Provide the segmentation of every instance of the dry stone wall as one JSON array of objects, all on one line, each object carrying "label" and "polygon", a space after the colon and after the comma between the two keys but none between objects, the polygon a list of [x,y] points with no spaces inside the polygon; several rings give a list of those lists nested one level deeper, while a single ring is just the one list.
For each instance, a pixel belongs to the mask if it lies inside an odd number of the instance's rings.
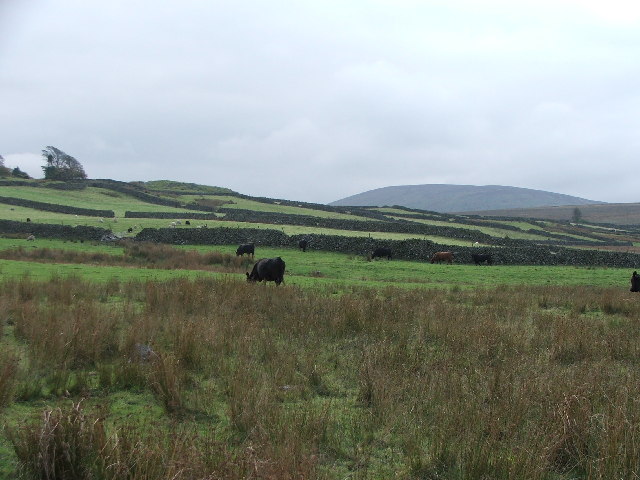
[{"label": "dry stone wall", "polygon": [[397,240],[383,240],[373,239],[367,236],[351,237],[315,234],[311,235],[287,235],[280,230],[270,229],[233,228],[217,227],[216,228],[166,229],[155,229],[145,228],[136,236],[136,240],[171,244],[234,245],[254,242],[258,251],[260,246],[297,248],[298,241],[306,237],[309,241],[308,250],[311,255],[313,250],[331,251],[367,257],[377,247],[388,247],[392,249],[394,259],[428,262],[433,254],[438,251],[454,251],[456,263],[473,263],[471,256],[474,253],[491,253],[494,258],[494,264],[511,265],[563,265],[586,266],[603,266],[640,269],[640,255],[632,253],[574,249],[548,246],[514,244],[497,247],[489,247],[483,248],[447,245],[419,239]]},{"label": "dry stone wall", "polygon": [[34,201],[19,198],[7,197],[0,197],[0,203],[2,203],[36,209],[39,210],[61,213],[88,216],[111,218],[115,216],[114,210],[103,210],[89,209],[56,204]]},{"label": "dry stone wall", "polygon": [[22,222],[7,220],[0,220],[0,233],[5,234],[22,234],[27,235],[32,234],[37,238],[53,238],[71,240],[76,240],[99,241],[104,237],[111,234],[109,230],[97,227],[83,226],[72,226],[26,222]]}]

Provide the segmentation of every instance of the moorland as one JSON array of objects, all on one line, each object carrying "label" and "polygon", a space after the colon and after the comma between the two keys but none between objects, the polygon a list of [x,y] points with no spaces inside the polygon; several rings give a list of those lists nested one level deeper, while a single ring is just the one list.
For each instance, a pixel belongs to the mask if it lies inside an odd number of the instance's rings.
[{"label": "moorland", "polygon": [[[448,214],[391,206],[375,208],[333,207],[281,199],[254,198],[222,188],[167,182],[128,183],[105,180],[54,182],[29,180],[0,182],[0,478],[133,479],[284,479],[288,478],[357,479],[591,479],[634,478],[640,475],[640,294],[629,292],[629,276],[640,264],[640,226],[522,218]],[[285,285],[246,283],[245,276],[255,259],[234,254],[239,243],[255,242],[256,258],[281,256],[286,263]],[[455,251],[454,264],[430,264],[431,253],[443,250]],[[383,245],[393,249],[393,260],[368,260],[372,248]],[[491,252],[495,264],[477,266],[470,260],[473,252]],[[306,253],[296,247],[302,237],[310,240]]]}]

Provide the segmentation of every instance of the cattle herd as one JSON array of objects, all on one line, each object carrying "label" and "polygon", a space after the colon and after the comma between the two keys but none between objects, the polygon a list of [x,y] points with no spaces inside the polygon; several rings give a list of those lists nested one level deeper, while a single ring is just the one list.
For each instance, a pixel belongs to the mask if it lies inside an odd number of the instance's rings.
[{"label": "cattle herd", "polygon": [[[285,263],[280,256],[273,258],[263,258],[258,260],[253,266],[251,272],[246,272],[246,277],[248,282],[266,282],[273,281],[277,286],[284,282]],[[392,250],[388,247],[377,247],[368,256],[369,262],[377,258],[382,259],[392,260]],[[453,263],[455,256],[454,252],[446,251],[441,252],[436,252],[430,259],[431,263],[438,263],[447,262],[449,265]],[[255,251],[255,243],[240,244],[236,250],[236,256],[243,256],[246,254],[254,259]],[[488,265],[493,265],[493,256],[489,253],[478,253],[472,255],[473,262],[478,265],[485,263]],[[303,238],[298,243],[298,248],[305,253],[310,242],[309,238]]]},{"label": "cattle herd", "polygon": [[[258,260],[254,265],[251,272],[246,272],[247,281],[252,282],[273,281],[277,286],[284,282],[285,263],[280,256],[273,258],[263,258]],[[430,263],[440,263],[445,262],[451,265],[455,258],[455,252],[444,251],[434,253],[430,260]],[[493,257],[491,253],[473,253],[471,256],[472,260],[475,265],[493,265]],[[392,259],[392,250],[387,247],[377,247],[368,256],[369,261],[379,258]],[[255,253],[255,243],[244,244],[239,245],[236,251],[236,256],[243,256],[245,253],[253,258]],[[640,292],[640,275],[634,270],[630,280],[631,285],[630,292]],[[299,241],[298,246],[305,253],[310,241],[306,238]]]}]

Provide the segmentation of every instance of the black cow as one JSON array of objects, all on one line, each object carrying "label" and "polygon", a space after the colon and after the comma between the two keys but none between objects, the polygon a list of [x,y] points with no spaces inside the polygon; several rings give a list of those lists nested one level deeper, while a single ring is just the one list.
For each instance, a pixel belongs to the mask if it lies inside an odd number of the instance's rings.
[{"label": "black cow", "polygon": [[371,256],[371,260],[375,259],[377,257],[381,258],[385,257],[389,260],[393,259],[392,258],[392,252],[390,248],[384,247],[378,247],[372,252]]},{"label": "black cow", "polygon": [[190,221],[188,220],[186,220],[185,223],[185,225],[190,225]]},{"label": "black cow", "polygon": [[631,287],[630,291],[633,292],[640,292],[640,275],[637,274],[637,270],[632,273],[631,280]]},{"label": "black cow", "polygon": [[298,244],[300,249],[304,252],[305,252],[309,242],[308,239],[304,238],[306,239],[301,239]]},{"label": "black cow", "polygon": [[254,256],[255,249],[255,245],[253,243],[249,244],[243,244],[238,247],[236,251],[236,256],[241,256],[245,254],[245,253],[249,255]]},{"label": "black cow", "polygon": [[479,265],[485,262],[486,262],[488,266],[493,264],[493,259],[491,254],[487,253],[488,254],[484,254],[474,253],[476,254],[472,254],[472,258],[475,264]]},{"label": "black cow", "polygon": [[277,286],[284,282],[285,262],[279,257],[274,258],[264,258],[257,261],[254,265],[251,273],[246,272],[247,280],[249,282],[274,281]]},{"label": "black cow", "polygon": [[132,233],[133,232],[133,228],[131,227],[130,226],[127,230],[128,233]]}]

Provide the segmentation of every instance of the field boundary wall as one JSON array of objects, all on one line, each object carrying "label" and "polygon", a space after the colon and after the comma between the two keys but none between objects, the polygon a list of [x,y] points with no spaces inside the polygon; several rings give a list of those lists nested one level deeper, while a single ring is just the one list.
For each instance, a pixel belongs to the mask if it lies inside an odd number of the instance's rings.
[{"label": "field boundary wall", "polygon": [[534,245],[508,245],[501,247],[469,247],[440,244],[427,240],[416,239],[400,240],[378,240],[366,236],[356,237],[317,234],[311,235],[287,235],[280,230],[268,229],[215,227],[182,229],[167,228],[159,229],[145,228],[136,235],[135,240],[172,244],[227,245],[237,245],[247,243],[256,243],[256,255],[260,256],[260,246],[297,248],[299,240],[309,238],[308,253],[312,255],[313,250],[330,251],[368,257],[374,248],[385,246],[392,249],[394,259],[428,262],[434,252],[447,250],[455,253],[456,263],[473,263],[471,255],[475,253],[490,253],[494,256],[495,264],[512,265],[551,265],[602,266],[624,268],[640,268],[640,255],[632,253],[574,249],[554,246]]},{"label": "field boundary wall", "polygon": [[115,216],[115,213],[111,210],[99,210],[76,207],[35,201],[11,197],[0,197],[0,203],[2,203],[45,211],[49,211],[58,213],[73,214],[87,216],[111,218]]},{"label": "field boundary wall", "polygon": [[33,222],[23,222],[8,220],[0,220],[0,233],[7,234],[24,234],[26,236],[32,234],[37,238],[54,238],[70,240],[80,240],[99,241],[106,235],[111,234],[111,231],[103,228],[87,226],[75,226],[35,223]]}]

